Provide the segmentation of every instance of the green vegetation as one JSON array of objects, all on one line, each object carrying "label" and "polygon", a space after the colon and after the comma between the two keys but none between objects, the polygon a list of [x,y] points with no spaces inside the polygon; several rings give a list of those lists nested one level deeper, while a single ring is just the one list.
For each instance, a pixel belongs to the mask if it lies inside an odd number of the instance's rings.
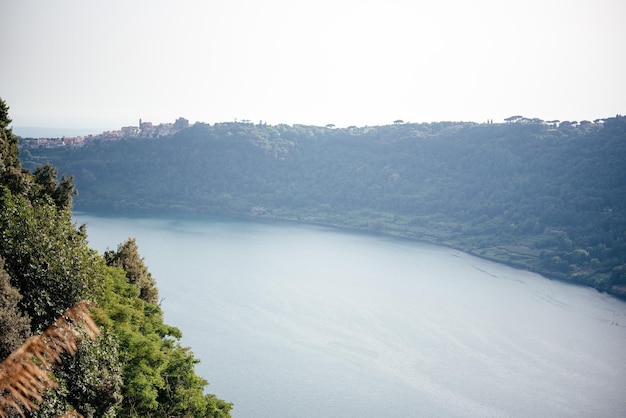
[{"label": "green vegetation", "polygon": [[626,118],[618,116],[586,124],[547,122],[518,116],[503,124],[452,123],[415,124],[395,122],[391,126],[348,128],[251,124],[247,123],[196,124],[171,137],[156,139],[131,139],[112,142],[97,141],[82,148],[26,149],[23,160],[30,168],[50,161],[63,171],[76,176],[78,209],[95,211],[194,212],[294,220],[393,235],[451,246],[484,257],[544,274],[549,277],[587,285],[621,296],[626,292]]},{"label": "green vegetation", "polygon": [[41,333],[60,315],[81,300],[91,300],[93,308],[93,315],[102,332],[94,341],[84,341],[75,356],[68,355],[54,372],[58,387],[49,391],[39,404],[39,409],[27,415],[35,417],[56,417],[74,409],[86,417],[229,417],[232,405],[204,392],[207,382],[195,374],[194,367],[198,362],[189,349],[180,345],[180,330],[164,324],[155,283],[139,255],[135,241],[130,239],[114,251],[101,255],[88,247],[85,227],[76,228],[71,219],[72,198],[75,194],[72,178],[57,178],[57,170],[51,165],[43,165],[31,172],[22,168],[18,155],[17,139],[9,128],[8,106],[0,99],[0,360],[4,359],[31,335]]}]

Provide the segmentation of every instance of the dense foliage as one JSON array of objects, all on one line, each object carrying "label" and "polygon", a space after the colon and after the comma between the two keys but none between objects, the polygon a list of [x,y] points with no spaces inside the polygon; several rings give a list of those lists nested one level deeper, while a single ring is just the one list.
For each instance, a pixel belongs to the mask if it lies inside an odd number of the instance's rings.
[{"label": "dense foliage", "polygon": [[618,116],[591,123],[546,123],[521,117],[504,124],[453,123],[409,124],[399,122],[389,126],[337,129],[326,127],[225,123],[209,125],[199,123],[171,137],[156,139],[130,139],[113,142],[97,141],[82,148],[25,149],[24,160],[30,167],[50,161],[75,177],[80,194],[76,200],[77,208],[100,211],[185,211],[289,219],[396,235],[453,246],[480,256],[536,271],[551,277],[582,283],[617,294],[626,294],[626,118]]},{"label": "dense foliage", "polygon": [[31,172],[22,168],[18,155],[17,140],[9,127],[8,106],[0,99],[0,360],[5,358],[32,334],[37,334],[49,326],[56,317],[81,300],[92,300],[94,316],[103,332],[96,340],[84,342],[75,356],[67,355],[60,368],[53,372],[59,386],[44,397],[39,409],[28,414],[34,417],[56,417],[74,409],[86,417],[146,417],[151,416],[174,417],[228,417],[232,405],[204,392],[207,382],[195,374],[194,367],[198,362],[189,349],[180,345],[180,330],[164,324],[155,283],[139,255],[136,243],[131,238],[116,251],[101,255],[88,247],[85,227],[77,228],[72,222],[73,178],[59,178],[53,165],[42,165]]}]

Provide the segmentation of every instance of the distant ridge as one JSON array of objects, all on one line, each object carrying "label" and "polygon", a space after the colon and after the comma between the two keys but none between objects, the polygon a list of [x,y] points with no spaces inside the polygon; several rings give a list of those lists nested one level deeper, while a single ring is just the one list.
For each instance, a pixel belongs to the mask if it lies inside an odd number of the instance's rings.
[{"label": "distant ridge", "polygon": [[486,124],[445,122],[428,124],[397,123],[379,127],[349,128],[255,124],[247,122],[195,124],[171,136],[122,138],[91,141],[90,147],[25,147],[22,164],[31,169],[50,161],[63,173],[74,176],[79,195],[74,201],[78,210],[123,213],[198,213],[291,220],[411,238],[450,246],[482,257],[540,273],[549,277],[591,286],[626,298],[626,165],[626,116],[589,122],[545,122],[522,118],[508,123]]}]

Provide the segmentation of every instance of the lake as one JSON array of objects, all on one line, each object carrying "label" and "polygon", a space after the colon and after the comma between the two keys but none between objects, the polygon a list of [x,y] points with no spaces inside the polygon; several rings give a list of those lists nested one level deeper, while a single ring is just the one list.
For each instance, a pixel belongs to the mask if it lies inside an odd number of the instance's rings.
[{"label": "lake", "polygon": [[263,223],[217,218],[146,218],[108,217],[75,212],[76,223],[87,223],[90,246],[101,252],[114,248],[128,237],[135,237],[140,251],[159,288],[166,322],[183,330],[183,342],[202,360],[196,371],[210,382],[208,391],[234,404],[233,418],[280,417],[309,418],[330,417],[626,417],[626,303],[592,289],[552,281],[535,274],[486,261],[455,250],[408,241],[343,232],[319,227],[278,223]]}]

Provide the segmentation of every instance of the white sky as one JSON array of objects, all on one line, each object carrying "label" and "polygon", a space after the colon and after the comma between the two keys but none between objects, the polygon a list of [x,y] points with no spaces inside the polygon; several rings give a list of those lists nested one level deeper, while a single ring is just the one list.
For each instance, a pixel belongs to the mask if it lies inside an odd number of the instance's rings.
[{"label": "white sky", "polygon": [[138,118],[156,123],[173,122],[178,116],[209,123],[248,119],[255,122],[349,126],[389,124],[398,119],[411,122],[500,120],[511,115],[566,120],[589,120],[626,113],[626,0],[429,0],[248,0],[164,1],[2,0],[0,7],[0,96],[9,104],[14,127],[115,128],[138,124]]}]

